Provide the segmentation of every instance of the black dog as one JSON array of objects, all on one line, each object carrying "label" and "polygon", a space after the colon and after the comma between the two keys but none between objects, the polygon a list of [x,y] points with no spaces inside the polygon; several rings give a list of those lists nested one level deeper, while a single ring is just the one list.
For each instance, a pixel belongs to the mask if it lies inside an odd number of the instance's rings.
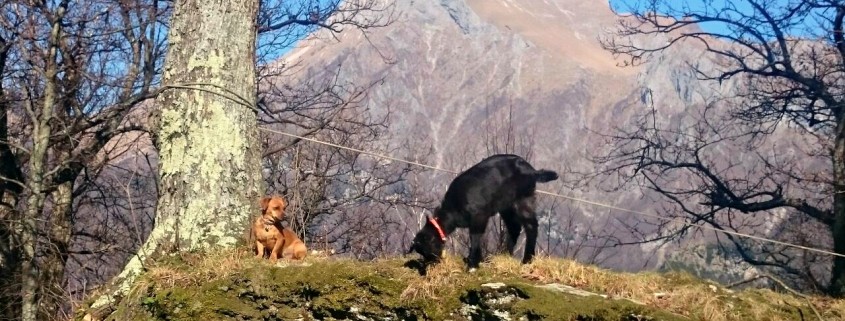
[{"label": "black dog", "polygon": [[548,170],[536,170],[520,156],[507,154],[500,154],[488,157],[455,178],[449,186],[442,202],[434,211],[434,215],[416,235],[408,254],[416,250],[422,257],[421,262],[408,262],[406,266],[417,268],[424,276],[427,267],[440,261],[446,238],[457,228],[469,228],[471,245],[466,262],[470,271],[477,269],[481,260],[481,239],[491,216],[499,213],[508,231],[508,249],[511,255],[522,228],[526,231],[526,244],[522,264],[530,262],[534,255],[538,230],[538,222],[535,211],[535,191],[537,182],[548,182],[558,179],[558,173]]}]

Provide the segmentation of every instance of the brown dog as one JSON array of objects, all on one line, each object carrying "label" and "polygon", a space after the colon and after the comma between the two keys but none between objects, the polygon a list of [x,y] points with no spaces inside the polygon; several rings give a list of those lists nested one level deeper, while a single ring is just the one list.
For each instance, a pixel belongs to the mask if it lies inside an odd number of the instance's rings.
[{"label": "brown dog", "polygon": [[298,260],[304,258],[307,252],[305,244],[298,238],[294,232],[289,229],[283,227],[281,223],[284,218],[284,211],[287,204],[281,197],[276,196],[262,198],[261,203],[262,215],[255,220],[253,226],[253,232],[256,242],[257,257],[262,258],[266,255],[268,250],[270,250],[269,259],[275,262],[280,256],[289,259],[294,259]]}]

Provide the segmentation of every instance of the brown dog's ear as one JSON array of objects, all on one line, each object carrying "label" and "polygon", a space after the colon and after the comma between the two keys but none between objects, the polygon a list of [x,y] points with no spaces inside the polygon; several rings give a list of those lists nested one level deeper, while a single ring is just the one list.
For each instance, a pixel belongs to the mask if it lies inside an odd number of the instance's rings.
[{"label": "brown dog's ear", "polygon": [[260,202],[261,210],[261,212],[262,214],[266,212],[268,206],[271,199],[271,197],[263,197]]}]

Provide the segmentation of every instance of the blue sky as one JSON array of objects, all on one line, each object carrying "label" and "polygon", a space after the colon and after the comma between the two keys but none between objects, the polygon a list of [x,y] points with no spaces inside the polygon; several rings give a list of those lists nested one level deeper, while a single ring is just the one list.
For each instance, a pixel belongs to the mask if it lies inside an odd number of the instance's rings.
[{"label": "blue sky", "polygon": [[[717,0],[675,0],[673,1],[662,1],[663,4],[670,3],[672,9],[666,8],[672,11],[704,11],[707,7],[704,3],[710,3],[710,7],[723,7],[730,2],[739,12],[751,12],[752,8],[749,2],[742,0],[733,1]],[[652,1],[632,0],[609,0],[611,7],[619,13],[630,12],[632,7],[637,11],[642,11],[642,4],[647,3]],[[711,32],[724,33],[729,31],[724,24],[718,23],[706,23],[701,25],[702,29]]]},{"label": "blue sky", "polygon": [[[738,13],[745,14],[749,14],[753,13],[753,8],[748,0],[665,0],[661,1],[667,9],[675,12],[680,11],[687,11],[702,12],[708,8],[707,3],[710,8],[724,8],[729,5],[732,10],[736,10],[735,17]],[[632,8],[636,8],[642,4],[652,2],[647,0],[608,0],[612,8],[620,12],[625,12]],[[732,34],[731,30],[724,23],[718,23],[713,22],[700,24],[701,28],[708,32],[724,34]],[[788,4],[791,0],[762,0],[766,6],[782,6]],[[283,49],[274,51],[273,55],[280,56],[289,51],[293,47],[287,47]],[[316,2],[321,2],[324,6],[336,0],[309,0]],[[803,31],[793,30],[792,34],[799,34]],[[598,1],[596,0],[580,0],[583,1]]]},{"label": "blue sky", "polygon": [[[265,61],[273,61],[282,56],[295,47],[299,39],[306,37],[311,31],[315,30],[315,26],[302,26],[294,24],[277,31],[260,35],[258,39],[258,51],[259,59]],[[318,6],[321,12],[324,13],[338,4],[341,0],[266,0],[267,8],[278,8],[283,11],[287,11],[287,13],[299,14],[296,19],[307,19],[307,12],[311,10],[314,6]],[[286,13],[282,12],[275,12],[275,20],[271,23],[278,23],[286,18]]]},{"label": "blue sky", "polygon": [[[731,10],[721,12],[719,16],[731,19],[736,19],[742,16],[753,16],[754,9],[749,0],[664,0],[659,2],[660,13],[665,14],[669,13],[688,12],[703,13],[709,16],[715,15],[717,11],[727,8]],[[806,15],[806,19],[791,19],[796,24],[785,27],[785,33],[792,35],[800,35],[810,37],[812,32],[820,30],[820,21],[812,16],[821,12],[817,10],[810,14]],[[609,0],[611,7],[618,12],[630,12],[631,8],[639,12],[646,11],[642,5],[651,2],[646,0]],[[792,0],[753,0],[766,8],[767,11],[776,15],[785,12],[784,7],[793,5],[799,2]],[[736,35],[726,24],[715,22],[699,24],[703,30],[713,33]],[[755,29],[762,31],[764,35],[768,35],[767,29],[763,26]]]}]

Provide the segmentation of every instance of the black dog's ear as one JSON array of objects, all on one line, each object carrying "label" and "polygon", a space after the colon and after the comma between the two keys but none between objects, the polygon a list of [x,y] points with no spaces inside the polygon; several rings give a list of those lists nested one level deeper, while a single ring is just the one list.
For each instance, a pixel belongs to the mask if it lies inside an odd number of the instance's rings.
[{"label": "black dog's ear", "polygon": [[424,276],[427,274],[425,263],[424,264],[421,260],[413,259],[415,260],[410,260],[403,264],[404,267],[415,270],[417,271],[419,275]]}]

